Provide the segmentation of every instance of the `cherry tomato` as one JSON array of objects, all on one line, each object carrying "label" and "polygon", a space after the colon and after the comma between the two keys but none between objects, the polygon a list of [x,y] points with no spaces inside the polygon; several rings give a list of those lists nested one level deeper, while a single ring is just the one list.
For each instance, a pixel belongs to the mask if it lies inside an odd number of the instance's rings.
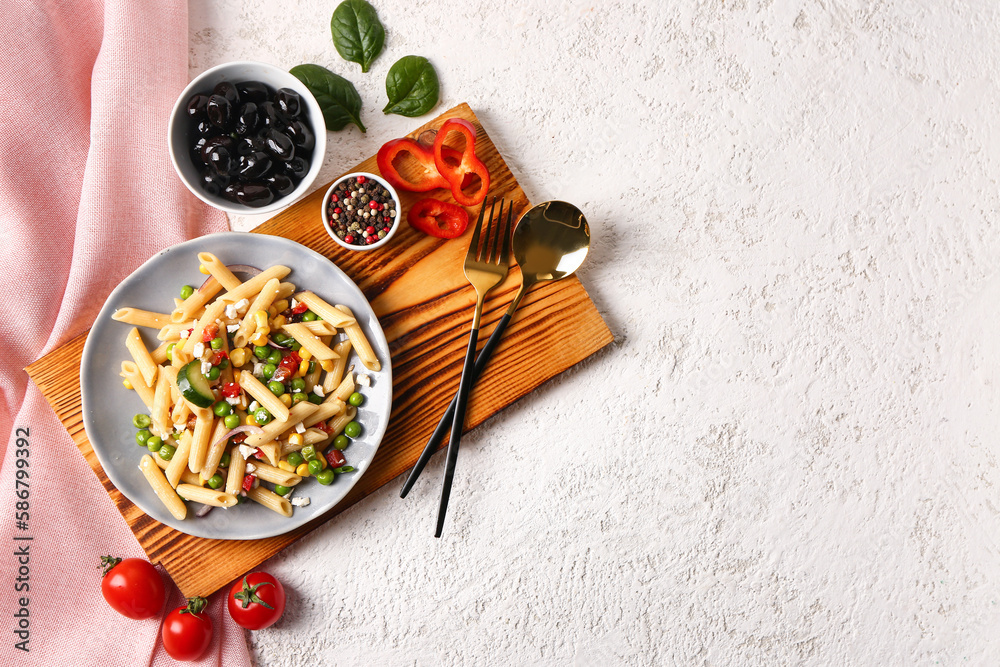
[{"label": "cherry tomato", "polygon": [[102,595],[111,607],[124,616],[138,620],[157,616],[162,609],[165,599],[165,588],[160,574],[148,561],[138,558],[121,559],[110,556],[101,557],[104,573],[101,585]]},{"label": "cherry tomato", "polygon": [[264,572],[254,572],[245,576],[232,586],[228,599],[228,610],[234,621],[242,627],[252,630],[258,630],[271,626],[280,618],[284,610],[286,598],[282,584],[271,575]]},{"label": "cherry tomato", "polygon": [[211,643],[213,635],[213,627],[211,619],[202,612],[208,601],[204,598],[189,598],[187,606],[176,608],[167,615],[162,625],[162,640],[165,649],[170,656],[179,661],[193,661],[199,659],[205,652]]}]

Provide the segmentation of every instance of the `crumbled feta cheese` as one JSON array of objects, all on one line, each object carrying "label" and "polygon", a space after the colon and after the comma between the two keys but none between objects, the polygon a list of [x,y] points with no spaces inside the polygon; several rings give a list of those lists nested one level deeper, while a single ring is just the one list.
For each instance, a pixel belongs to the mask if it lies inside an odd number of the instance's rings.
[{"label": "crumbled feta cheese", "polygon": [[252,473],[256,470],[256,466],[253,464],[248,462],[246,465],[245,469],[245,473],[248,474]]},{"label": "crumbled feta cheese", "polygon": [[260,407],[258,402],[255,400],[250,403],[248,407],[248,411],[252,412],[256,410]]},{"label": "crumbled feta cheese", "polygon": [[356,379],[357,384],[368,387],[372,386],[371,385],[371,379],[369,375],[365,374],[359,374]]},{"label": "crumbled feta cheese", "polygon": [[310,497],[295,497],[290,500],[290,503],[294,506],[298,507],[302,507],[306,506],[310,504]]},{"label": "crumbled feta cheese", "polygon": [[299,302],[293,297],[291,300],[290,304],[290,308],[294,309],[298,304]]},{"label": "crumbled feta cheese", "polygon": [[226,397],[225,399],[228,404],[232,406],[234,406],[238,405],[240,401],[240,397],[238,396],[234,396],[236,397]]},{"label": "crumbled feta cheese", "polygon": [[295,425],[295,431],[300,434],[305,432],[306,428],[302,422],[300,422]]},{"label": "crumbled feta cheese", "polygon": [[325,397],[325,394],[321,385],[318,384],[314,386],[313,391],[317,396],[321,397]]},{"label": "crumbled feta cheese", "polygon": [[196,342],[193,348],[192,353],[195,358],[200,358],[204,354],[205,348],[204,343],[200,342]]},{"label": "crumbled feta cheese", "polygon": [[235,319],[238,315],[238,311],[234,304],[230,303],[225,306],[225,316],[230,319]]},{"label": "crumbled feta cheese", "polygon": [[202,374],[207,376],[211,370],[213,366],[209,361],[201,361],[201,370]]},{"label": "crumbled feta cheese", "polygon": [[227,325],[227,332],[231,333],[235,332],[239,329],[240,325],[238,324],[229,324],[231,325]]},{"label": "crumbled feta cheese", "polygon": [[180,331],[179,336],[182,339],[187,339],[189,336],[191,332],[190,331],[185,329],[185,330]]},{"label": "crumbled feta cheese", "polygon": [[264,364],[255,360],[254,365],[253,372],[252,374],[256,377],[261,377],[263,373],[263,368]]},{"label": "crumbled feta cheese", "polygon": [[257,448],[252,448],[246,445],[239,445],[239,450],[244,459],[249,459],[255,452]]},{"label": "crumbled feta cheese", "polygon": [[248,299],[244,298],[234,304],[237,311],[242,311],[249,307],[249,303]]}]

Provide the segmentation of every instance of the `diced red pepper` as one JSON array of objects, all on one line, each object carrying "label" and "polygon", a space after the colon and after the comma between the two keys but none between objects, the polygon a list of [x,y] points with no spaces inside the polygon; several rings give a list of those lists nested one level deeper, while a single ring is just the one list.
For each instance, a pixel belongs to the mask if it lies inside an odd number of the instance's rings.
[{"label": "diced red pepper", "polygon": [[230,398],[235,398],[239,396],[241,391],[240,387],[241,386],[234,382],[230,382],[223,385],[221,389],[221,393],[223,397]]},{"label": "diced red pepper", "polygon": [[291,312],[296,315],[305,313],[308,309],[308,307],[304,302],[299,302],[292,310]]},{"label": "diced red pepper", "polygon": [[214,355],[211,364],[215,366],[219,365],[223,359],[228,359],[229,357],[228,352],[224,350],[220,350]]},{"label": "diced red pepper", "polygon": [[322,431],[326,433],[330,433],[331,429],[326,421],[321,421],[315,424],[311,427]]},{"label": "diced red pepper", "polygon": [[248,436],[245,432],[241,432],[230,439],[232,444],[237,445],[241,444],[245,441]]},{"label": "diced red pepper", "polygon": [[246,474],[243,480],[242,487],[244,491],[249,492],[253,487],[254,481],[256,480],[256,476],[252,474]]},{"label": "diced red pepper", "polygon": [[215,323],[210,323],[204,328],[202,336],[202,343],[208,344],[214,339],[218,336],[219,330],[219,326]]},{"label": "diced red pepper", "polygon": [[288,368],[294,372],[298,369],[301,363],[302,359],[297,353],[293,351],[282,358],[278,365],[280,368]]},{"label": "diced red pepper", "polygon": [[[490,176],[487,167],[475,154],[476,130],[472,124],[462,119],[451,118],[444,123],[436,135],[433,147],[435,165],[438,172],[447,182],[455,201],[464,206],[474,206],[482,202],[488,193],[490,182]],[[450,132],[457,132],[465,136],[465,147],[458,158],[446,151],[445,143]],[[461,188],[469,175],[476,175],[480,178],[479,188],[469,195]]]},{"label": "diced red pepper", "polygon": [[[438,173],[432,150],[410,138],[403,138],[389,141],[381,147],[377,155],[377,164],[380,173],[390,184],[399,189],[415,192],[424,192],[439,188],[448,188],[450,184]],[[402,155],[410,155],[417,168],[410,164],[403,164]],[[401,167],[406,174],[400,173]],[[399,160],[400,167],[395,166]]]},{"label": "diced red pepper", "polygon": [[261,448],[259,448],[259,447],[255,449],[254,455],[257,459],[264,460],[266,457],[266,455]]},{"label": "diced red pepper", "polygon": [[407,214],[407,220],[412,227],[426,234],[440,238],[451,239],[463,235],[469,223],[469,216],[465,209],[457,205],[432,198],[424,198],[415,203],[409,210]]},{"label": "diced red pepper", "polygon": [[325,455],[328,463],[332,469],[343,466],[346,462],[345,456],[341,451],[334,448],[331,448]]}]

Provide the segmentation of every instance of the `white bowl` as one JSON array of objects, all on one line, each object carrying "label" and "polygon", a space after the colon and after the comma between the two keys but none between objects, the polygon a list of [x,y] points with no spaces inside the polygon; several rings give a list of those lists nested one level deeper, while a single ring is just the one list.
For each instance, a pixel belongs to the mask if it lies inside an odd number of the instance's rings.
[{"label": "white bowl", "polygon": [[[394,235],[400,224],[401,212],[401,204],[398,194],[392,185],[379,176],[366,172],[354,172],[343,176],[332,184],[328,189],[322,201],[321,214],[324,229],[331,238],[340,246],[350,250],[359,251],[367,251],[379,248],[387,244]],[[360,245],[348,244],[337,236],[330,226],[330,218],[328,212],[328,208],[331,196],[338,185],[346,180],[363,175],[366,179],[375,181],[387,189],[396,205],[396,213],[389,231],[385,237],[374,244],[366,245]]]},{"label": "white bowl", "polygon": [[[323,164],[326,145],[326,129],[320,106],[308,88],[289,72],[268,64],[248,61],[239,61],[219,65],[204,72],[193,80],[180,95],[171,113],[168,131],[168,140],[170,156],[175,169],[183,182],[194,195],[211,206],[233,214],[259,214],[272,212],[290,204],[306,193],[318,174]],[[210,93],[215,86],[222,81],[240,82],[247,81],[259,81],[274,89],[289,88],[299,93],[308,110],[308,120],[315,137],[315,144],[310,161],[309,170],[293,191],[287,195],[277,198],[266,206],[252,207],[233,202],[219,195],[211,195],[201,187],[199,171],[190,156],[194,135],[185,112],[187,102],[194,93]]]}]

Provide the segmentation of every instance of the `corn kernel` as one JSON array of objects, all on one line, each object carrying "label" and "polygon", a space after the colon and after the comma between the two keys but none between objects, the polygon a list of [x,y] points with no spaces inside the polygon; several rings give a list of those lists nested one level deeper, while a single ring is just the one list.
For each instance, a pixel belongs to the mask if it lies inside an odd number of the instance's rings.
[{"label": "corn kernel", "polygon": [[250,338],[249,342],[256,346],[267,346],[268,336],[266,332],[257,332],[254,336]]},{"label": "corn kernel", "polygon": [[205,275],[209,275],[211,273],[205,265],[200,265],[199,267],[199,271],[203,274]]},{"label": "corn kernel", "polygon": [[322,465],[322,469],[326,469],[329,465],[325,457],[321,452],[317,451],[316,460],[320,461],[321,465]]},{"label": "corn kernel", "polygon": [[278,399],[287,407],[291,407],[292,403],[292,399],[291,394],[286,392],[281,395]]},{"label": "corn kernel", "polygon": [[287,299],[281,299],[273,303],[275,308],[279,313],[284,311],[289,308],[289,303]]},{"label": "corn kernel", "polygon": [[131,383],[128,379],[124,379],[122,384],[125,388],[130,390],[134,389],[133,385]]},{"label": "corn kernel", "polygon": [[305,463],[301,463],[295,470],[296,474],[301,477],[308,477],[309,475],[308,465]]},{"label": "corn kernel", "polygon": [[278,467],[283,470],[289,472],[294,472],[295,467],[286,460],[282,460],[278,462]]},{"label": "corn kernel", "polygon": [[304,359],[300,364],[300,365],[296,374],[296,377],[304,377],[308,372],[310,362]]},{"label": "corn kernel", "polygon": [[254,414],[248,414],[245,419],[245,424],[248,425],[252,426],[256,426],[259,424],[258,423],[253,415]]},{"label": "corn kernel", "polygon": [[312,357],[312,353],[308,351],[308,350],[304,348],[300,348],[298,352],[299,355],[302,360],[309,361]]},{"label": "corn kernel", "polygon": [[230,359],[234,367],[240,367],[246,364],[250,354],[249,350],[243,347],[234,349],[230,353]]},{"label": "corn kernel", "polygon": [[302,435],[298,433],[294,433],[289,436],[288,441],[289,445],[300,446],[304,444],[304,439]]},{"label": "corn kernel", "polygon": [[287,320],[283,315],[278,315],[272,319],[271,327],[275,329],[279,329],[283,327]]},{"label": "corn kernel", "polygon": [[267,313],[270,318],[271,318],[275,317],[278,313],[277,309],[272,305],[267,309]]},{"label": "corn kernel", "polygon": [[331,372],[334,370],[335,362],[332,360],[323,360],[319,363],[322,369],[327,372]]},{"label": "corn kernel", "polygon": [[256,325],[258,329],[263,328],[268,326],[268,316],[266,312],[262,310],[256,310],[253,316],[253,320]]}]

